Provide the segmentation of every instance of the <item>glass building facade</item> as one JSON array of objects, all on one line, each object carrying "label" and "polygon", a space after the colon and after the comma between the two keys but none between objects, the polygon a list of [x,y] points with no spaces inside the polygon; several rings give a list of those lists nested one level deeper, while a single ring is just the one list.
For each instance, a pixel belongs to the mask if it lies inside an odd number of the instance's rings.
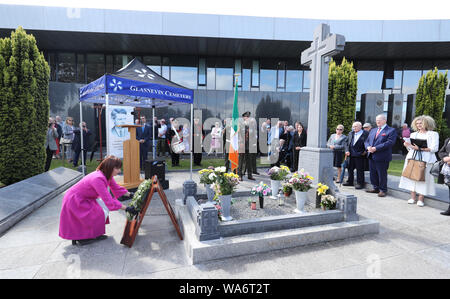
[{"label": "glass building facade", "polygon": [[[220,105],[224,99],[220,99],[221,91],[234,91],[234,74],[239,74],[237,81],[239,91],[254,92],[255,96],[248,97],[252,93],[242,93],[242,111],[250,111],[256,113],[257,106],[268,99],[276,101],[285,101],[288,97],[294,103],[282,102],[282,106],[290,112],[282,116],[291,121],[300,120],[300,105],[285,93],[295,93],[302,94],[302,99],[307,99],[304,94],[309,92],[310,71],[305,67],[300,65],[299,60],[289,59],[265,58],[261,59],[224,57],[132,55],[126,54],[115,55],[111,54],[59,52],[46,52],[46,57],[51,69],[51,81],[69,83],[77,83],[84,84],[92,81],[100,77],[105,73],[112,73],[123,67],[135,57],[139,59],[158,74],[180,85],[196,90],[217,91],[206,96],[203,92],[201,97],[195,101],[195,108],[204,110],[207,116],[220,118],[226,116],[225,109]],[[388,95],[394,93],[400,93],[404,95],[403,121],[405,120],[407,95],[415,93],[421,76],[436,66],[442,73],[450,68],[450,59],[448,60],[417,60],[411,61],[353,60],[358,76],[357,104],[356,111],[360,111],[361,93],[381,93],[385,95],[384,112],[388,111]],[[393,66],[393,79],[385,86],[390,88],[382,90],[382,83],[386,62]],[[163,109],[159,114],[163,117],[176,116],[180,115],[163,115],[169,111]],[[173,114],[183,113],[187,108],[177,108]]]}]

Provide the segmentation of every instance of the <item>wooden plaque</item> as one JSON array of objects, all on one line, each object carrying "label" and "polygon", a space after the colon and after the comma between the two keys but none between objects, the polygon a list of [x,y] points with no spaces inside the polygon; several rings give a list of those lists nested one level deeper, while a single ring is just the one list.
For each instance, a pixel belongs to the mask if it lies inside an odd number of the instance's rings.
[{"label": "wooden plaque", "polygon": [[162,188],[156,175],[152,176],[152,185],[148,194],[144,202],[142,209],[134,219],[130,221],[127,219],[122,239],[120,243],[125,245],[131,248],[133,244],[138,233],[139,228],[142,222],[153,195],[157,191],[175,228],[180,239],[180,240],[184,240],[176,218],[172,208]]}]

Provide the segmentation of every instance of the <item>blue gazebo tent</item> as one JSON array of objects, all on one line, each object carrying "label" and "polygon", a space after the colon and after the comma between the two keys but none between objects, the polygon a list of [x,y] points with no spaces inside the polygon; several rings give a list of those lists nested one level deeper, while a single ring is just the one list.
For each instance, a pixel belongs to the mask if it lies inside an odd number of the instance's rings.
[{"label": "blue gazebo tent", "polygon": [[[80,128],[82,120],[82,102],[101,104],[110,105],[118,105],[139,107],[146,108],[152,108],[154,117],[154,108],[183,104],[191,104],[191,125],[193,114],[193,90],[184,87],[162,77],[135,58],[120,70],[113,74],[106,74],[94,81],[80,88],[79,92],[80,104]],[[192,179],[192,149],[191,151],[191,181]],[[83,149],[83,134],[81,134],[81,146]],[[82,164],[84,167],[84,156],[82,155]],[[155,150],[153,147],[153,156],[155,159]],[[190,140],[192,145],[192,131]],[[106,121],[109,122],[108,117]]]}]

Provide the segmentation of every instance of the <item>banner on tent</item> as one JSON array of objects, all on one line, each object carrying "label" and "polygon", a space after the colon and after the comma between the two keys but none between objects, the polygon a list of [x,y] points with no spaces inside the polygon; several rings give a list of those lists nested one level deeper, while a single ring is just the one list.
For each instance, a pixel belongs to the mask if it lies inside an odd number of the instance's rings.
[{"label": "banner on tent", "polygon": [[108,105],[106,112],[106,117],[110,118],[107,120],[108,127],[106,128],[107,132],[107,146],[109,154],[123,159],[123,141],[127,140],[131,137],[126,127],[125,129],[117,126],[121,125],[134,125],[134,118],[131,112],[133,111],[133,107],[125,106],[120,106]]}]

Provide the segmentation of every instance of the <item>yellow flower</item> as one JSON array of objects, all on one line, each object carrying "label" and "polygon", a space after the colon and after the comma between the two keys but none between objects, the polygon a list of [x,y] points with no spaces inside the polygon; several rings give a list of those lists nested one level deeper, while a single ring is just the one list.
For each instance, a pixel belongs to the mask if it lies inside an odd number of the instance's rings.
[{"label": "yellow flower", "polygon": [[307,178],[311,180],[315,180],[314,179],[313,177],[308,175]]}]

